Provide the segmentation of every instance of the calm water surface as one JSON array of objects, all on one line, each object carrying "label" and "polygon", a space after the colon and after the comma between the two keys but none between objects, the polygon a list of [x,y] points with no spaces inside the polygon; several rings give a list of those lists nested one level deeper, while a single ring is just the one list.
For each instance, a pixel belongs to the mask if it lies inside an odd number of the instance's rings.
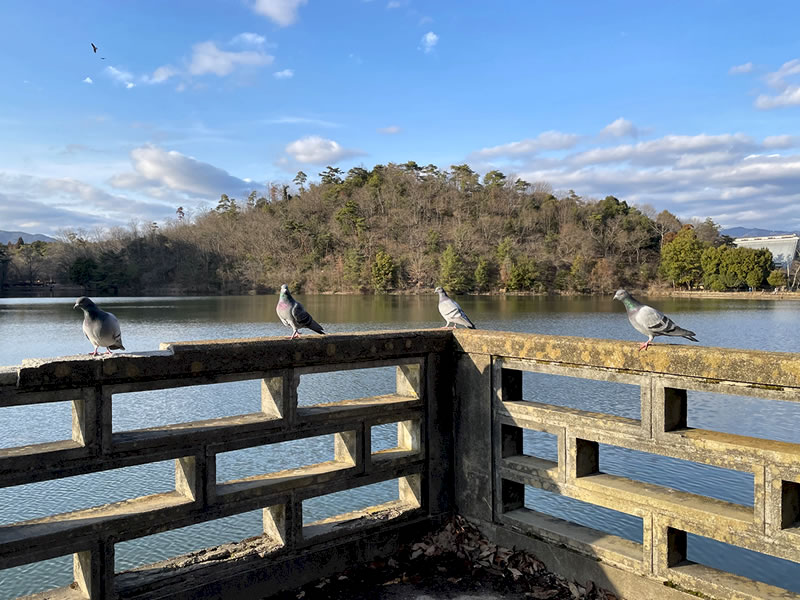
[{"label": "calm water surface", "polygon": [[[187,298],[112,298],[96,300],[120,319],[127,352],[155,351],[159,342],[286,335],[275,314],[276,296]],[[793,352],[799,351],[800,301],[778,301],[656,298],[648,301],[697,334],[702,345]],[[466,297],[458,300],[478,327],[485,329],[643,341],[627,322],[622,305],[608,298]],[[170,461],[0,490],[0,525],[174,489],[174,465]],[[81,331],[82,313],[71,309],[75,299],[0,299],[0,365],[17,365],[25,359],[76,354],[92,350]],[[114,431],[255,412],[261,404],[258,380],[114,396]],[[749,506],[753,505],[753,475],[601,445],[601,470]],[[434,294],[426,296],[299,296],[300,301],[331,333],[385,329],[441,327]],[[689,391],[689,426],[800,443],[800,405]],[[221,543],[261,534],[261,511],[257,511],[117,544],[115,565],[118,571]],[[524,398],[639,419],[639,387],[535,374],[524,375]],[[219,454],[217,478],[222,481],[333,459],[333,436],[323,437]],[[690,535],[688,558],[800,592],[800,568],[796,565]],[[63,402],[31,407],[0,408],[0,448],[70,438],[71,420],[70,403]],[[394,385],[393,368],[304,376],[298,391],[301,405],[392,392]],[[525,498],[528,507],[641,542],[641,519],[529,488]],[[71,583],[72,560],[69,556],[0,571],[0,600]],[[306,522],[397,498],[396,483],[388,482],[310,500],[302,505]],[[555,460],[555,437],[530,431],[525,438],[525,452]],[[394,426],[373,427],[374,450],[396,445]]]}]

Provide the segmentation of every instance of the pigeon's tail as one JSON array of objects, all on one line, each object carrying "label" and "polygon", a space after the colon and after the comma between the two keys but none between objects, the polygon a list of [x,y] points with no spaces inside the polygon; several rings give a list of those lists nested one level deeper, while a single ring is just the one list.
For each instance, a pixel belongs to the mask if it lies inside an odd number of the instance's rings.
[{"label": "pigeon's tail", "polygon": [[682,337],[691,341],[698,342],[698,341],[695,337],[695,333],[687,330],[683,330],[682,329],[683,333]]},{"label": "pigeon's tail", "polygon": [[120,343],[119,344],[115,344],[108,347],[108,349],[113,350],[125,350],[124,346]]},{"label": "pigeon's tail", "polygon": [[312,319],[310,323],[306,326],[310,329],[315,332],[319,334],[325,334],[325,333],[321,325],[316,322],[316,321]]}]

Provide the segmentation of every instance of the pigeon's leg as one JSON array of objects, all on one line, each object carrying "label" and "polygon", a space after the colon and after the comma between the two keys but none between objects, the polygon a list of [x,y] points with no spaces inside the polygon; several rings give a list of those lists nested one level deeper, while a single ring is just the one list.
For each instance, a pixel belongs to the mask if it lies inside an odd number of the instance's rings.
[{"label": "pigeon's leg", "polygon": [[645,350],[649,347],[650,343],[650,340],[647,340],[647,341],[641,344],[639,350],[639,351],[644,350]]},{"label": "pigeon's leg", "polygon": [[112,354],[112,350],[109,348],[108,347],[105,353],[106,354]]},{"label": "pigeon's leg", "polygon": [[290,339],[294,339],[300,336],[300,334],[298,330],[295,330],[290,338]]},{"label": "pigeon's leg", "polygon": [[98,350],[99,346],[95,347],[93,352],[89,354],[92,356],[97,356],[98,354]]}]

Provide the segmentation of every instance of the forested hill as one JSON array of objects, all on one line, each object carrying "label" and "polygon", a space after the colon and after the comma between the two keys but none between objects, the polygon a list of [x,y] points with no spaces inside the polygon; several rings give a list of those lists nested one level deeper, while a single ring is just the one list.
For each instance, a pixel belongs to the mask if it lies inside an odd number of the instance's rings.
[{"label": "forested hill", "polygon": [[[468,165],[454,165],[447,171],[410,162],[348,171],[328,167],[314,184],[300,171],[294,181],[296,187],[272,186],[263,198],[253,191],[248,198],[236,199],[223,195],[216,208],[188,219],[181,207],[170,222],[110,231],[98,240],[77,232],[66,232],[59,243],[3,246],[0,262],[6,282],[50,279],[83,285],[91,293],[241,293],[250,290],[273,291],[285,282],[302,292],[415,290],[441,284],[452,292],[517,291],[608,293],[622,285],[641,289],[658,278],[689,287],[716,279],[721,287],[720,262],[728,241],[711,220],[684,225],[673,214],[648,207],[632,207],[619,198],[589,199],[572,192],[555,195],[546,183],[529,183],[492,170],[481,179]],[[700,264],[703,251],[722,247],[710,268],[718,271],[706,273]],[[724,287],[745,286],[744,276],[726,276]],[[761,259],[759,280],[763,283],[770,269]]]}]

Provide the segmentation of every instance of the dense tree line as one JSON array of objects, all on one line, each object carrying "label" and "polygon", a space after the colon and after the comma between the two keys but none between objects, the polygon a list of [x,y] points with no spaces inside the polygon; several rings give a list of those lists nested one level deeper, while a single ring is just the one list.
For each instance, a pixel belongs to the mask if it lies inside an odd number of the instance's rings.
[{"label": "dense tree line", "polygon": [[222,195],[216,207],[189,218],[180,206],[174,219],[162,224],[134,225],[93,234],[68,230],[57,243],[10,244],[0,250],[0,283],[27,284],[44,281],[78,284],[91,293],[122,294],[163,293],[235,293],[276,290],[285,281],[294,290],[309,292],[342,291],[363,292],[426,289],[438,284],[455,293],[507,291],[571,293],[609,293],[621,285],[641,289],[659,281],[690,288],[733,289],[771,285],[792,284],[772,274],[770,252],[734,248],[712,220],[686,224],[667,211],[632,206],[613,196],[597,199],[579,197],[574,191],[556,195],[547,183],[529,183],[494,170],[481,177],[466,164],[451,166],[449,171],[413,163],[377,165],[372,169],[327,167],[314,183],[301,171],[294,180],[295,187],[272,185],[264,196],[253,192],[244,200]]}]

